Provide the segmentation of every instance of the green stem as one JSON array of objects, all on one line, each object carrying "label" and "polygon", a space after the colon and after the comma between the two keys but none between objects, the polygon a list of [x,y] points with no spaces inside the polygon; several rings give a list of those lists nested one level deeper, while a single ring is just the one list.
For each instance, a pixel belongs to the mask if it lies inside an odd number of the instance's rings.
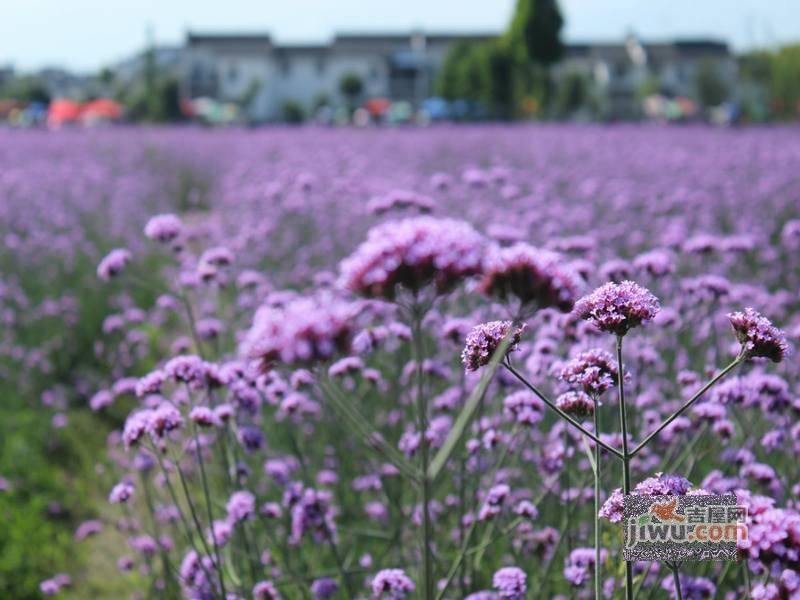
[{"label": "green stem", "polygon": [[[631,492],[630,469],[630,455],[628,449],[628,438],[627,415],[624,392],[624,371],[622,359],[622,335],[617,335],[616,340],[616,348],[618,391],[621,435],[622,439],[623,483],[623,493],[627,495]],[[625,570],[626,582],[625,586],[626,600],[633,600],[634,595],[633,582],[633,563],[630,561],[625,561]]]},{"label": "green stem", "polygon": [[[172,500],[178,512],[179,517],[184,527],[185,533],[187,540],[194,551],[200,558],[203,554],[199,550],[195,542],[192,533],[192,529],[184,512],[181,508],[174,487],[171,482],[170,478],[162,457],[158,449],[154,447],[150,450],[156,457],[162,472],[164,476],[164,480],[170,494]],[[202,560],[199,563],[209,581],[214,581]],[[204,538],[202,536],[202,530],[198,530],[200,535],[206,554],[210,554]]]},{"label": "green stem", "polygon": [[744,577],[745,589],[745,598],[748,600],[751,598],[751,591],[752,587],[751,583],[749,565],[747,558],[742,560]]},{"label": "green stem", "polygon": [[640,451],[665,428],[684,412],[694,404],[703,394],[744,360],[744,355],[740,354],[737,358],[710,380],[676,411],[671,415],[655,430],[651,433],[640,443],[636,446],[630,454],[630,458],[634,456]]},{"label": "green stem", "polygon": [[192,427],[194,437],[196,454],[200,470],[205,503],[206,504],[208,520],[215,554],[218,565],[220,580],[220,584],[223,598],[226,597],[223,569],[220,550],[214,530],[214,523],[211,502],[211,498],[204,465],[197,427],[193,425]]},{"label": "green stem", "polygon": [[[600,459],[600,446],[595,443],[594,448],[595,465],[594,466],[594,518],[595,524],[594,533],[595,555],[595,569],[594,576],[595,598],[599,599],[602,598],[601,573],[600,521],[599,515],[600,505],[601,482]],[[593,395],[594,405],[594,413],[593,417],[594,429],[595,434],[599,436],[599,417],[598,412],[599,404],[596,395]]]},{"label": "green stem", "polygon": [[421,483],[423,520],[421,542],[423,557],[423,597],[427,600],[432,600],[434,593],[434,584],[432,558],[430,543],[432,525],[431,523],[429,506],[431,497],[430,480],[428,474],[429,452],[426,436],[428,427],[427,414],[427,399],[424,392],[423,355],[424,354],[421,323],[422,317],[419,307],[415,306],[412,312],[412,331],[416,362],[416,377],[417,381],[416,400],[418,427],[420,438],[420,451],[422,479]]},{"label": "green stem", "polygon": [[598,444],[605,450],[621,459],[623,454],[618,450],[599,439],[594,433],[585,428],[582,424],[559,408],[553,401],[548,398],[537,388],[529,382],[506,360],[503,366],[511,373],[526,387],[544,402],[550,408],[556,412],[560,417],[564,419],[595,443]]},{"label": "green stem", "polygon": [[[444,584],[439,589],[436,600],[443,599],[446,592],[456,574],[463,563],[468,553],[470,553],[469,544],[476,528],[478,521],[474,514],[470,525],[461,541],[461,546],[455,561],[452,564],[447,574]],[[489,482],[487,489],[493,487],[498,472],[508,456],[511,446],[513,446],[520,426],[516,423],[511,434],[511,439],[504,447],[501,455],[493,468],[488,480]]]},{"label": "green stem", "polygon": [[675,591],[676,596],[676,600],[681,600],[683,599],[680,581],[678,563],[666,563],[672,572]]}]

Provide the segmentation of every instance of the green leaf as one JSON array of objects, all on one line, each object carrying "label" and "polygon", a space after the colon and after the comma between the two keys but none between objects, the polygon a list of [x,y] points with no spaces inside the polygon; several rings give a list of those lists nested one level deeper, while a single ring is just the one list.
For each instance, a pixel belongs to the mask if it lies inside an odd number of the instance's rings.
[{"label": "green leaf", "polygon": [[496,350],[490,362],[486,367],[480,381],[473,391],[455,422],[446,439],[429,466],[427,476],[430,481],[435,481],[441,472],[472,421],[485,393],[488,386],[511,344],[512,333],[510,332]]},{"label": "green leaf", "polygon": [[594,454],[588,443],[586,436],[581,437],[583,447],[586,455],[590,463],[592,471],[595,477],[597,476],[597,466],[595,462]]}]

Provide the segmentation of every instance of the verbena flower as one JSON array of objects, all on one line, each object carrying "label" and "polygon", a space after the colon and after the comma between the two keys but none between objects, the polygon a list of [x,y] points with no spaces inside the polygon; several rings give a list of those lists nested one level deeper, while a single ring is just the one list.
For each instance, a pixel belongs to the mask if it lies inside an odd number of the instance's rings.
[{"label": "verbena flower", "polygon": [[393,300],[401,287],[414,293],[432,284],[438,293],[446,293],[466,277],[480,273],[483,239],[468,223],[449,219],[438,219],[426,216],[385,223],[377,226],[369,231],[367,238],[352,255],[341,262],[339,283],[342,287],[365,297]]},{"label": "verbena flower", "polygon": [[326,577],[318,579],[314,580],[310,586],[310,590],[314,596],[314,600],[328,600],[336,595],[339,590],[339,583],[334,579]]},{"label": "verbena flower", "polygon": [[264,306],[257,311],[252,326],[242,347],[246,355],[257,360],[261,371],[268,371],[276,361],[290,365],[306,365],[330,359],[337,353],[346,353],[350,351],[352,337],[357,329],[353,321],[356,313],[356,306],[329,296],[297,297],[281,307]]},{"label": "verbena flower", "polygon": [[744,352],[747,357],[762,357],[767,358],[777,363],[782,361],[788,353],[788,346],[784,332],[773,325],[770,320],[751,308],[746,307],[744,311],[734,312],[727,315]]},{"label": "verbena flower", "polygon": [[371,586],[373,594],[376,599],[395,600],[401,600],[415,591],[416,587],[414,583],[406,574],[402,569],[385,569],[378,572],[372,579]]},{"label": "verbena flower", "polygon": [[569,415],[579,418],[584,418],[594,414],[594,402],[590,396],[582,391],[569,391],[556,397],[556,406]]},{"label": "verbena flower", "polygon": [[255,513],[255,498],[252,493],[245,491],[237,491],[232,494],[229,499],[226,506],[228,520],[234,523],[239,523],[252,517]]},{"label": "verbena flower", "polygon": [[252,591],[252,593],[254,600],[280,600],[281,597],[275,586],[269,581],[261,581],[256,583]]},{"label": "verbena flower", "polygon": [[558,371],[558,377],[570,385],[577,386],[587,393],[600,395],[616,384],[618,380],[618,372],[616,362],[613,356],[607,351],[597,348],[584,351],[561,365]]},{"label": "verbena flower", "polygon": [[148,221],[144,229],[145,236],[153,240],[163,243],[168,243],[173,241],[181,235],[183,227],[181,220],[175,214],[161,214],[153,217]]},{"label": "verbena flower", "polygon": [[147,432],[154,441],[160,440],[168,433],[181,427],[184,421],[179,410],[170,404],[163,403],[159,406],[150,412],[147,424]]},{"label": "verbena flower", "polygon": [[[684,477],[674,474],[663,474],[659,473],[652,477],[648,478],[637,484],[631,493],[637,495],[685,495],[692,492],[692,484]],[[622,521],[624,509],[624,498],[621,488],[616,488],[599,510],[598,516],[606,519],[613,523]]]},{"label": "verbena flower", "polygon": [[102,259],[97,268],[97,274],[100,279],[104,281],[108,281],[121,273],[124,269],[132,260],[132,255],[130,251],[126,249],[118,248],[112,250]]},{"label": "verbena flower", "polygon": [[503,404],[504,413],[506,417],[515,421],[520,424],[531,427],[543,419],[545,407],[544,403],[534,394],[527,390],[521,390],[511,394],[504,399]]},{"label": "verbena flower", "polygon": [[[696,577],[683,574],[679,574],[679,581],[681,588],[681,597],[687,600],[701,600],[714,598],[716,594],[716,587],[712,581],[703,577]],[[675,587],[674,577],[670,575],[663,580],[661,588],[669,593],[671,598],[678,598]]]},{"label": "verbena flower", "polygon": [[134,488],[129,482],[120,482],[114,486],[109,496],[109,502],[113,504],[118,504],[127,503],[133,496],[134,492]]},{"label": "verbena flower", "polygon": [[661,309],[657,298],[645,288],[631,281],[624,281],[620,283],[608,283],[596,289],[590,294],[577,301],[575,305],[574,312],[578,317],[587,320],[600,330],[622,336],[632,328],[651,321]]},{"label": "verbena flower", "polygon": [[298,545],[306,534],[311,534],[315,541],[324,541],[336,538],[336,529],[333,519],[333,513],[331,504],[332,496],[327,490],[316,490],[307,487],[292,504],[291,517],[291,529],[290,542]]},{"label": "verbena flower", "polygon": [[512,351],[520,341],[525,326],[518,328],[513,326],[512,321],[492,321],[475,326],[467,337],[465,345],[461,355],[462,361],[467,371],[474,371],[489,363],[492,356],[506,336],[511,333],[508,351]]},{"label": "verbena flower", "polygon": [[210,427],[222,425],[222,421],[215,412],[215,411],[205,406],[197,406],[192,408],[189,414],[189,418],[192,422],[201,427]]},{"label": "verbena flower", "polygon": [[504,567],[495,572],[493,576],[493,587],[497,590],[499,597],[509,600],[523,600],[527,591],[527,577],[523,570],[516,567]]},{"label": "verbena flower", "polygon": [[421,213],[429,213],[434,210],[435,204],[434,200],[427,196],[406,190],[397,189],[389,192],[381,196],[374,197],[369,200],[366,207],[368,212],[372,214],[380,215],[394,209],[398,210],[412,208],[417,210]]},{"label": "verbena flower", "polygon": [[579,275],[570,268],[562,256],[554,252],[537,249],[522,242],[506,248],[493,247],[487,252],[482,269],[483,276],[478,288],[484,293],[505,300],[515,297],[524,305],[534,305],[539,308],[555,307],[563,311],[571,310],[583,283]]}]

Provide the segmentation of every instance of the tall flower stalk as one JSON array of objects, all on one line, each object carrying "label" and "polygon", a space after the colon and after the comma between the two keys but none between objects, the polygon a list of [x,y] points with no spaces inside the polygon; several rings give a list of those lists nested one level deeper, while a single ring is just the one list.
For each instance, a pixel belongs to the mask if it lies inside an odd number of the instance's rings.
[{"label": "tall flower stalk", "polygon": [[[601,550],[600,519],[599,515],[600,507],[601,481],[601,447],[597,444],[593,444],[594,454],[593,472],[594,480],[594,536],[595,556],[594,585],[595,597],[599,599],[601,596],[602,587],[601,582]],[[593,418],[594,431],[598,438],[600,433],[599,422],[599,402],[596,394],[593,394],[594,411]]]},{"label": "tall flower stalk", "polygon": [[417,302],[411,307],[412,335],[416,365],[416,401],[417,421],[420,438],[420,455],[422,510],[421,547],[422,551],[422,576],[424,596],[426,600],[433,598],[434,589],[433,561],[431,548],[432,528],[430,513],[431,487],[428,475],[429,463],[429,445],[427,440],[428,422],[428,404],[424,388],[424,344],[422,328],[422,320],[425,312]]},{"label": "tall flower stalk", "polygon": [[[627,414],[624,391],[624,377],[619,376],[618,379],[618,395],[622,449],[623,493],[627,495],[631,493],[630,461],[631,457],[628,448],[628,437]],[[633,591],[633,562],[625,560],[625,592],[627,600],[632,600],[634,596]],[[623,334],[616,335],[616,356],[618,373],[623,373],[622,352],[622,344]]]}]

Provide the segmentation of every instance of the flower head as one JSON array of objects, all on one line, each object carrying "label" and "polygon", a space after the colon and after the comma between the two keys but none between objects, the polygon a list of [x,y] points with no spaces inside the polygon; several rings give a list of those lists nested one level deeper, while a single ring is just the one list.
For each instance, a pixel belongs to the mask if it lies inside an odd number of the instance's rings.
[{"label": "flower head", "polygon": [[[679,496],[688,494],[692,492],[692,485],[685,477],[675,474],[666,474],[658,473],[653,477],[649,477],[638,484],[631,493],[635,495],[674,495]],[[613,523],[617,523],[622,520],[624,511],[624,497],[621,489],[617,488],[612,493],[600,509],[598,516],[606,519]]]},{"label": "flower head", "polygon": [[617,383],[618,371],[614,357],[607,351],[600,349],[590,349],[579,354],[562,365],[558,373],[559,378],[570,384],[581,387],[584,392],[591,394],[601,394]]},{"label": "flower head", "polygon": [[232,494],[228,501],[226,506],[228,519],[232,522],[238,523],[250,518],[255,514],[255,498],[252,493],[245,491],[237,491]]},{"label": "flower head", "polygon": [[512,296],[518,298],[523,305],[533,304],[539,308],[554,307],[564,311],[571,310],[583,282],[579,275],[566,265],[564,257],[554,252],[538,249],[523,243],[519,243],[507,248],[492,247],[483,263],[483,278],[480,284],[480,290],[484,293],[505,300]]},{"label": "flower head", "polygon": [[569,415],[581,418],[587,417],[594,414],[594,403],[591,397],[583,391],[568,391],[557,398],[555,402],[557,407]]},{"label": "flower head", "polygon": [[747,357],[762,357],[767,358],[777,363],[782,361],[788,353],[788,346],[784,332],[773,325],[770,320],[751,308],[745,308],[744,312],[735,312],[727,315],[744,352]]},{"label": "flower head", "polygon": [[600,330],[622,336],[632,328],[650,321],[656,316],[660,309],[658,299],[645,288],[631,281],[624,281],[620,283],[608,283],[596,289],[590,294],[577,301],[575,305],[574,312],[577,316],[590,322]]},{"label": "flower head", "polygon": [[267,371],[278,361],[291,365],[305,365],[330,359],[337,353],[349,353],[353,335],[356,329],[353,319],[357,310],[354,305],[327,296],[294,298],[281,307],[264,306],[258,310],[244,344],[244,351],[249,357],[258,360],[261,371]]},{"label": "flower head", "polygon": [[175,214],[161,214],[153,217],[149,220],[144,229],[145,236],[153,240],[163,243],[168,243],[176,239],[182,233],[182,222]]},{"label": "flower head", "polygon": [[314,596],[315,600],[327,600],[335,596],[339,589],[339,583],[334,579],[326,577],[321,578],[313,581],[310,587],[311,591]]},{"label": "flower head", "polygon": [[281,596],[273,584],[269,581],[261,581],[256,583],[252,591],[253,600],[280,600]]},{"label": "flower head", "polygon": [[124,269],[132,260],[132,254],[126,249],[118,248],[112,250],[102,259],[97,268],[97,274],[100,279],[104,281],[108,281],[121,273]]},{"label": "flower head", "polygon": [[127,503],[133,496],[134,492],[134,488],[129,482],[121,482],[116,484],[110,493],[109,498],[109,503],[116,504]]},{"label": "flower head", "polygon": [[411,593],[415,591],[415,584],[406,574],[402,569],[385,569],[378,572],[372,580],[371,586],[374,597],[387,600],[401,600]]},{"label": "flower head", "polygon": [[511,343],[509,347],[510,352],[519,342],[525,326],[516,329],[511,321],[493,321],[475,326],[467,337],[465,346],[462,352],[462,361],[467,371],[474,371],[490,362],[492,356],[506,336],[511,332]]},{"label": "flower head", "polygon": [[516,567],[504,567],[495,572],[493,579],[493,586],[497,591],[500,598],[511,600],[522,600],[525,596],[527,589],[526,581],[528,576],[520,569]]},{"label": "flower head", "polygon": [[342,287],[365,297],[394,300],[400,287],[415,292],[429,285],[433,285],[438,293],[446,293],[464,278],[480,273],[483,239],[467,222],[423,216],[384,223],[370,230],[366,239],[351,256],[342,261],[340,283]]}]

